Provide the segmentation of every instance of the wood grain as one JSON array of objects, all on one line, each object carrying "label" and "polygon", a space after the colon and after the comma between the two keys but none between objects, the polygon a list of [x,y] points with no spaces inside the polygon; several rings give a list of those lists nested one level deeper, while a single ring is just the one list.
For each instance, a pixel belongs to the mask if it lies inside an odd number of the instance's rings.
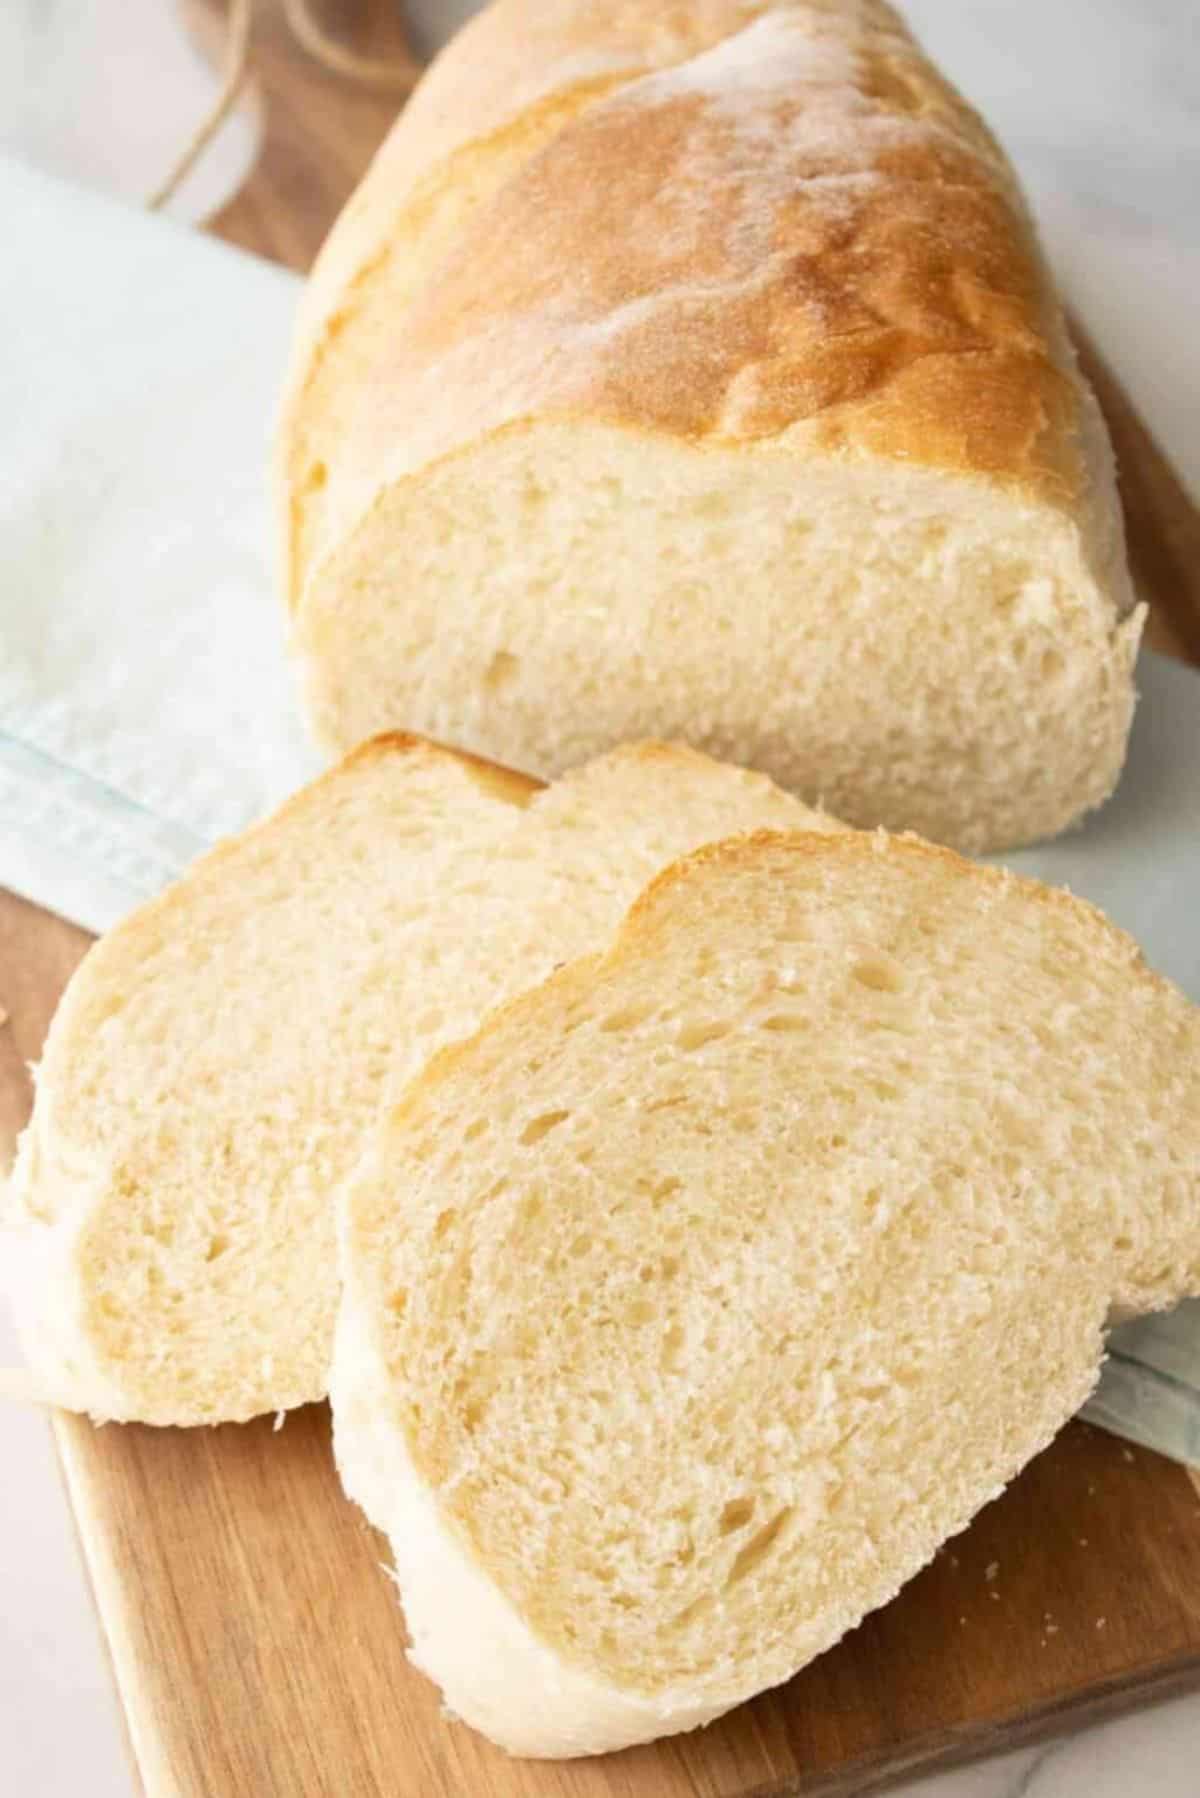
[{"label": "wood grain", "polygon": [[[356,83],[326,69],[296,45],[277,0],[256,0],[252,18],[250,66],[263,120],[263,134],[255,169],[240,191],[208,223],[213,233],[302,273],[309,268],[327,232],[396,116],[398,100],[386,90]],[[330,34],[356,50],[384,60],[407,51],[400,6],[391,0],[314,0],[313,12]],[[224,0],[183,0],[184,18],[214,63],[219,64],[225,13]]]},{"label": "wood grain", "polygon": [[[793,1682],[700,1734],[604,1760],[558,1766],[511,1762],[439,1715],[436,1693],[407,1666],[393,1592],[379,1569],[383,1547],[342,1498],[330,1462],[326,1410],[296,1412],[277,1435],[269,1423],[189,1432],[93,1426],[64,1413],[54,1420],[61,1456],[145,1786],[151,1798],[673,1798],[774,1798],[774,1794],[863,1792],[910,1771],[997,1750],[1200,1682],[1200,1497],[1184,1470],[1075,1424],[896,1600]],[[243,190],[211,223],[224,238],[303,270],[391,121],[393,102],[318,68],[292,41],[275,0],[257,0],[251,59],[266,126],[260,162]],[[1200,516],[1105,362],[1075,327],[1116,443],[1134,572],[1151,607],[1150,642],[1200,664]],[[25,1118],[31,1093],[24,1063],[36,1056],[61,988],[90,939],[75,927],[0,892],[0,1152]],[[325,0],[322,20],[355,48],[385,55],[404,42],[391,0]],[[223,16],[221,0],[183,0],[200,40],[218,52]]]},{"label": "wood grain", "polygon": [[322,1405],[291,1414],[277,1434],[270,1420],[195,1432],[109,1426],[61,1415],[55,1429],[149,1798],[238,1798],[249,1792],[312,1798],[783,1798],[784,1793],[856,1793],[902,1773],[1007,1747],[1200,1681],[1200,1499],[1183,1469],[1075,1423],[892,1603],[786,1686],[753,1701],[705,1731],[605,1758],[562,1764],[512,1761],[465,1727],[443,1721],[435,1689],[407,1665],[395,1592],[379,1568],[386,1549],[341,1496],[330,1458],[328,1412]]}]

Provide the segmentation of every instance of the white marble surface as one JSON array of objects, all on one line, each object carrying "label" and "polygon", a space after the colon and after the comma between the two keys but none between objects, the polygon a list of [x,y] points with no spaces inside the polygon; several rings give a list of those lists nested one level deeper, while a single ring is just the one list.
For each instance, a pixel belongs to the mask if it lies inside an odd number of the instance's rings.
[{"label": "white marble surface", "polygon": [[[1185,0],[907,0],[906,10],[934,54],[998,131],[1027,181],[1059,278],[1179,466],[1200,492],[1200,344],[1196,340],[1196,303],[1200,288],[1200,38]],[[22,1798],[130,1798],[133,1791],[102,1650],[57,1480],[48,1430],[40,1416],[11,1407],[0,1412],[0,1791]],[[101,9],[101,1],[7,0],[0,10],[0,143],[42,163],[136,197],[154,181],[212,85],[194,58],[166,29],[160,0],[131,0]],[[1193,1798],[1200,1790],[1200,1700],[1197,1694],[1046,1746],[907,1785],[907,1798]],[[181,205],[189,216],[202,216],[236,180],[253,147],[254,121],[245,114]],[[462,0],[412,0],[412,16],[427,43],[443,18],[471,10]],[[0,1367],[13,1353],[0,1322]]]}]

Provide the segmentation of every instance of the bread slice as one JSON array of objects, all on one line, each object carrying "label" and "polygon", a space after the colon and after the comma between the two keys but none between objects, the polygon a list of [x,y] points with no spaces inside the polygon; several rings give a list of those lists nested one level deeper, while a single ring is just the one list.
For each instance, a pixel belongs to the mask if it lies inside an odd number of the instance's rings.
[{"label": "bread slice", "polygon": [[288,601],[315,730],[336,751],[393,724],[425,731],[546,776],[631,737],[668,735],[753,767],[856,824],[905,828],[977,852],[1056,833],[1110,793],[1124,759],[1142,614],[1133,601],[1107,431],[1077,363],[1014,173],[984,126],[921,54],[896,13],[876,0],[647,0],[643,6],[498,0],[445,52],[401,119],[323,255],[300,329],[280,448]]},{"label": "bread slice", "polygon": [[91,950],[63,998],[40,1066],[35,1109],[15,1167],[9,1279],[29,1360],[50,1399],[103,1417],[166,1423],[214,1422],[297,1405],[325,1393],[337,1290],[333,1194],[355,1158],[387,1077],[414,1074],[432,1050],[470,1032],[487,1009],[568,958],[603,944],[646,879],[685,849],[735,830],[814,818],[762,778],[656,744],[619,751],[542,792],[531,780],[417,740],[391,736],[369,744],[258,827],[202,860],[178,885],[131,917]]},{"label": "bread slice", "polygon": [[1053,1436],[1095,1384],[1108,1313],[1161,1307],[1200,1289],[1200,1013],[1145,967],[1132,941],[1070,895],[971,864],[910,838],[765,834],[701,851],[665,873],[635,905],[609,953],[573,964],[495,1014],[472,1040],[438,1055],[387,1117],[347,1194],[342,1242],[346,1284],[332,1383],[338,1460],[346,1486],[390,1537],[415,1657],[464,1720],[520,1755],[588,1754],[694,1726],[789,1675],[888,1598]]}]

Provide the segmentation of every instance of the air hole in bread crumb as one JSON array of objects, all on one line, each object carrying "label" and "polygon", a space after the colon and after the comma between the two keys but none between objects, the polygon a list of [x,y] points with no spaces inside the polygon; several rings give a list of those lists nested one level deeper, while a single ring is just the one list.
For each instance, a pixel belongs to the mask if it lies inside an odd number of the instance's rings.
[{"label": "air hole in bread crumb", "polygon": [[728,1034],[732,1028],[729,1023],[720,1021],[699,1021],[681,1026],[677,1038],[678,1047],[685,1052],[691,1052],[701,1048],[711,1041],[718,1040]]},{"label": "air hole in bread crumb", "polygon": [[486,689],[493,692],[509,684],[519,670],[519,659],[509,651],[499,650],[491,658],[483,675],[483,683]]},{"label": "air hole in bread crumb", "polygon": [[702,518],[720,518],[728,515],[731,505],[730,497],[725,492],[714,490],[696,496],[692,503],[692,509],[694,516]]},{"label": "air hole in bread crumb", "polygon": [[629,1006],[602,1019],[597,1027],[604,1033],[616,1033],[634,1029],[647,1020],[650,1014],[645,1007]]},{"label": "air hole in bread crumb", "polygon": [[434,1238],[440,1241],[452,1226],[455,1220],[456,1213],[454,1208],[450,1207],[440,1212],[435,1220],[434,1229]]},{"label": "air hole in bread crumb", "polygon": [[305,477],[304,486],[308,492],[317,492],[325,487],[328,477],[327,465],[322,460],[318,460],[309,465]]},{"label": "air hole in bread crumb", "polygon": [[943,547],[949,534],[949,525],[939,520],[932,520],[926,524],[919,538],[920,548],[927,554],[935,553]]},{"label": "air hole in bread crumb", "polygon": [[799,1013],[777,1013],[763,1019],[760,1028],[770,1033],[801,1033],[807,1028],[807,1020]]},{"label": "air hole in bread crumb", "polygon": [[777,1541],[792,1513],[792,1507],[785,1507],[758,1530],[739,1552],[730,1569],[727,1584],[733,1585],[755,1569],[765,1558]]},{"label": "air hole in bread crumb", "polygon": [[[857,1396],[859,1400],[871,1403],[888,1396],[892,1390],[891,1385],[886,1382],[879,1381],[872,1383],[864,1384],[858,1389]],[[843,1439],[843,1443],[849,1441],[857,1431],[852,1431]]]},{"label": "air hole in bread crumb", "polygon": [[393,1317],[398,1320],[404,1317],[408,1301],[408,1293],[406,1288],[397,1288],[388,1296],[387,1307]]},{"label": "air hole in bread crumb", "polygon": [[711,1595],[703,1595],[694,1600],[680,1611],[674,1620],[674,1627],[681,1630],[696,1622],[707,1610],[711,1603]]},{"label": "air hole in bread crumb", "polygon": [[569,1110],[559,1110],[539,1115],[528,1122],[519,1138],[520,1143],[527,1146],[537,1143],[571,1115]]},{"label": "air hole in bread crumb", "polygon": [[753,1496],[743,1496],[728,1502],[722,1510],[719,1521],[719,1530],[722,1535],[730,1534],[745,1527],[751,1519],[755,1509],[756,1501]]},{"label": "air hole in bread crumb", "polygon": [[481,1117],[472,1121],[465,1129],[463,1135],[465,1143],[475,1140],[486,1132],[489,1127],[489,1119]]},{"label": "air hole in bread crumb", "polygon": [[885,992],[899,992],[903,987],[903,973],[897,963],[882,957],[862,959],[851,970],[853,980],[870,990]]},{"label": "air hole in bread crumb", "polygon": [[225,1235],[218,1233],[211,1236],[206,1252],[206,1261],[210,1263],[220,1258],[226,1251],[230,1243]]}]

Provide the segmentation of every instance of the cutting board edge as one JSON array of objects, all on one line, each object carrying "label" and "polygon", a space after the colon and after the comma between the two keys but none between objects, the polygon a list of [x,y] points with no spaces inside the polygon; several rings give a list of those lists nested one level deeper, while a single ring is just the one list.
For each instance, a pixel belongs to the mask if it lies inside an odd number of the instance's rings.
[{"label": "cutting board edge", "polygon": [[[1200,1687],[1200,1647],[1165,1662],[1146,1662],[1143,1668],[1119,1673],[1090,1686],[994,1717],[941,1728],[908,1742],[900,1759],[887,1743],[831,1771],[758,1783],[739,1794],[739,1798],[869,1798],[922,1775],[951,1770],[1057,1738],[1067,1738],[1090,1725],[1153,1706]],[[127,1694],[140,1689],[142,1668],[132,1584],[122,1580],[88,1464],[86,1431],[123,1428],[120,1424],[94,1425],[87,1418],[58,1410],[51,1412],[51,1424],[92,1603],[109,1661],[138,1798],[174,1798],[188,1786],[184,1772],[174,1764],[167,1732],[159,1727],[155,1711],[128,1704]],[[1200,1476],[1191,1468],[1182,1470],[1200,1492]]]},{"label": "cutting board edge", "polygon": [[1200,1688],[1200,1650],[1170,1665],[1148,1668],[1143,1684],[1120,1675],[1093,1687],[983,1725],[970,1724],[921,1739],[903,1761],[897,1761],[884,1748],[832,1772],[785,1786],[760,1785],[745,1792],[740,1798],[869,1798],[922,1775],[949,1772],[987,1759],[1059,1739],[1065,1741],[1097,1723],[1147,1709]]},{"label": "cutting board edge", "polygon": [[49,1418],[61,1478],[91,1602],[107,1662],[133,1784],[133,1798],[173,1798],[177,1787],[166,1742],[128,1701],[127,1694],[137,1689],[139,1669],[128,1593],[119,1576],[109,1536],[100,1523],[96,1488],[79,1456],[77,1433],[81,1427],[120,1429],[120,1424],[94,1424],[74,1413],[53,1408]]}]

